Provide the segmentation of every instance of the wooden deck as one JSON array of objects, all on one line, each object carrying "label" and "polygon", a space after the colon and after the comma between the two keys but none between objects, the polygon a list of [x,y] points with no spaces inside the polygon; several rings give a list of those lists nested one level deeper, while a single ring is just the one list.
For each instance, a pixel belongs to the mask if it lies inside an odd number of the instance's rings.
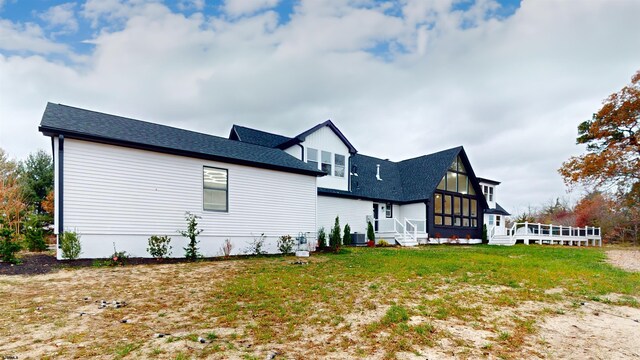
[{"label": "wooden deck", "polygon": [[489,244],[494,245],[500,245],[509,246],[517,244],[515,243],[550,245],[587,246],[602,246],[601,229],[596,227],[574,227],[550,224],[530,223],[515,223],[504,235],[494,234],[495,228],[490,229],[489,234]]}]

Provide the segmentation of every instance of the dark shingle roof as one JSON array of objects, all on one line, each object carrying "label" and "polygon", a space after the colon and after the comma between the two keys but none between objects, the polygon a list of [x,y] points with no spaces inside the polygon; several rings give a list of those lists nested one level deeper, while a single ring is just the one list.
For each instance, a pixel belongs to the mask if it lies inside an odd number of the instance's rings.
[{"label": "dark shingle roof", "polygon": [[[354,155],[351,159],[351,164],[356,170],[358,176],[351,176],[351,192],[324,188],[318,188],[321,194],[403,203],[423,201],[430,198],[456,156],[460,155],[463,160],[468,176],[474,180],[475,176],[462,147],[458,147],[398,162],[394,162],[359,154]],[[381,181],[376,179],[377,164],[380,164],[380,173]],[[484,196],[478,196],[479,201],[484,202]],[[480,194],[479,186],[475,191]]]},{"label": "dark shingle roof", "polygon": [[229,138],[235,140],[257,145],[274,148],[292,139],[291,138],[280,135],[245,127],[237,125],[233,125]]},{"label": "dark shingle roof", "polygon": [[349,153],[353,154],[357,153],[357,151],[344,135],[335,125],[331,120],[326,120],[326,121],[315,126],[307,130],[285,142],[277,146],[282,149],[285,149],[305,141],[306,137],[321,128],[327,126],[333,131],[349,150]]},{"label": "dark shingle roof", "polygon": [[290,155],[278,149],[270,149],[256,145],[158,124],[57,104],[48,103],[42,118],[39,130],[46,135],[53,135],[62,134],[71,138],[77,138],[168,153],[214,160],[311,175],[323,175],[323,173]]},{"label": "dark shingle roof", "polygon": [[510,215],[500,204],[496,203],[496,208],[494,209],[488,209],[488,207],[485,211],[486,214],[492,214],[509,216]]},{"label": "dark shingle roof", "polygon": [[440,181],[446,173],[447,170],[456,157],[461,151],[463,147],[456,147],[431,154],[405,160],[398,163],[402,180],[404,192],[404,201],[412,201],[430,198]]}]

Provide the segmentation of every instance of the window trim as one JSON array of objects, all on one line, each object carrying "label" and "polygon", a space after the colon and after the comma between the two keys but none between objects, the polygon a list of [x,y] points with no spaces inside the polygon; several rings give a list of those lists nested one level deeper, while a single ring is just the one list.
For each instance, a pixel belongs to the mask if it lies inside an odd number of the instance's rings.
[{"label": "window trim", "polygon": [[[479,222],[478,206],[477,195],[471,195],[439,190],[435,190],[433,197],[433,206],[434,226],[458,229],[476,229]],[[455,208],[456,199],[458,199],[460,207],[460,213],[455,213],[456,207]],[[450,208],[447,207],[445,199],[450,199]],[[439,218],[442,219],[442,224],[438,225],[436,220]],[[466,202],[467,208],[467,215],[465,215],[465,209],[463,209]],[[469,226],[464,226],[465,219],[467,219]],[[436,208],[440,208],[441,212],[436,212]],[[475,203],[475,209],[472,207]],[[450,225],[446,224],[450,221]],[[476,226],[472,225],[476,222]]]},{"label": "window trim", "polygon": [[393,204],[391,203],[386,203],[385,206],[385,214],[386,218],[393,218]]},{"label": "window trim", "polygon": [[[202,170],[202,207],[203,211],[210,212],[225,213],[229,213],[230,204],[229,203],[229,169],[212,166],[203,165]],[[225,199],[225,210],[205,209],[205,191],[206,190],[204,178],[205,174],[205,169],[209,169],[222,170],[226,172],[226,180]],[[223,191],[219,189],[214,189],[208,188],[210,190]]]}]

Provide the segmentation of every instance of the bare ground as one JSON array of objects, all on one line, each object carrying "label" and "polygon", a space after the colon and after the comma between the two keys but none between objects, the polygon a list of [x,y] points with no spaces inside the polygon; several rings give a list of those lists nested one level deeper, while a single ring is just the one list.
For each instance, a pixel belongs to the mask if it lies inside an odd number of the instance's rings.
[{"label": "bare ground", "polygon": [[613,265],[628,271],[640,272],[640,250],[628,249],[622,250],[608,250],[607,253],[608,262]]},{"label": "bare ground", "polygon": [[[0,276],[0,358],[17,355],[18,359],[77,358],[116,359],[150,358],[167,359],[186,358],[242,359],[267,357],[301,359],[343,359],[358,358],[385,359],[383,346],[377,347],[390,334],[380,333],[373,345],[362,344],[361,337],[364,328],[382,318],[389,306],[366,308],[357,305],[339,326],[302,324],[298,335],[286,341],[258,342],[244,331],[251,323],[238,327],[222,327],[207,316],[207,307],[214,306],[209,297],[210,289],[221,285],[245,265],[243,260],[198,264],[139,265],[134,267],[66,269],[34,276]],[[640,330],[640,309],[606,304],[610,300],[615,302],[621,295],[611,294],[597,302],[577,304],[565,301],[550,303],[527,301],[507,306],[493,306],[480,302],[483,293],[509,291],[504,287],[466,287],[446,291],[476,294],[482,313],[481,318],[466,321],[455,318],[432,321],[434,342],[410,351],[399,351],[396,356],[401,359],[421,359],[496,358],[495,348],[503,349],[497,354],[507,358],[556,359],[640,359],[640,342],[636,339]],[[617,249],[609,258],[614,264],[632,264],[637,253]],[[412,316],[408,323],[414,325],[426,324],[428,320],[420,316]],[[516,331],[530,323],[534,324],[534,331]],[[549,289],[548,294],[562,294],[564,289]],[[102,299],[109,303],[102,307]],[[118,308],[113,301],[121,302]]]}]

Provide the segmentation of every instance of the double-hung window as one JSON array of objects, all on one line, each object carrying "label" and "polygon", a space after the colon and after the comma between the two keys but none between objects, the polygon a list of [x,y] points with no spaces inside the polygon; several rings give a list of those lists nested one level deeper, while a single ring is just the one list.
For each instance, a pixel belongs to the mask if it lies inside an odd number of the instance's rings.
[{"label": "double-hung window", "polygon": [[330,175],[332,172],[332,165],[331,152],[323,151],[321,151],[321,170]]},{"label": "double-hung window", "polygon": [[345,156],[343,155],[338,154],[334,154],[335,164],[334,176],[340,177],[344,177],[345,173]]},{"label": "double-hung window", "polygon": [[307,148],[307,163],[313,166],[317,169],[319,164],[318,154],[318,150],[313,148]]},{"label": "double-hung window", "polygon": [[227,212],[228,210],[228,170],[224,169],[204,166],[203,171],[203,209],[205,210]]}]

